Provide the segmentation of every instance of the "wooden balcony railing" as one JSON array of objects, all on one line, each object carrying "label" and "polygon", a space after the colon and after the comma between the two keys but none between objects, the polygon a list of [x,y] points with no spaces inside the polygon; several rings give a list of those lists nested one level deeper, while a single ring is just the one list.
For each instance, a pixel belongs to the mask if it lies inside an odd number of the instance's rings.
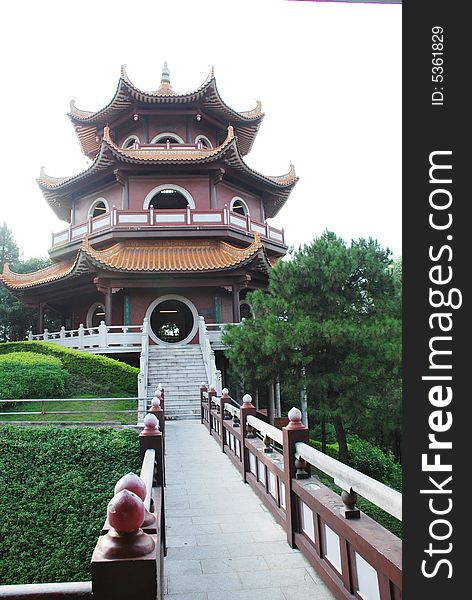
[{"label": "wooden balcony railing", "polygon": [[[256,410],[248,394],[243,399],[243,403],[238,409],[225,388],[220,398],[215,391],[202,384],[200,389],[201,407],[201,421],[248,483],[287,533],[287,541],[293,547],[298,547],[339,600],[401,600],[402,589],[401,540],[356,508],[357,492],[401,520],[401,494],[345,465],[311,448],[307,428],[302,424],[300,410],[292,409],[289,413],[289,424],[281,430],[256,417]],[[343,491],[340,497],[310,474],[310,464],[331,476]]]},{"label": "wooden balcony railing", "polygon": [[170,210],[157,210],[153,208],[141,211],[123,210],[115,207],[109,212],[75,225],[71,225],[66,229],[52,234],[51,247],[55,249],[71,242],[78,241],[87,233],[93,240],[94,236],[107,231],[122,231],[128,229],[134,230],[138,227],[153,231],[171,227],[212,227],[230,228],[248,233],[258,233],[265,239],[285,244],[284,231],[275,228],[266,223],[260,223],[251,219],[249,215],[245,216],[233,212],[226,206],[222,209],[212,209],[206,210],[192,209]]}]

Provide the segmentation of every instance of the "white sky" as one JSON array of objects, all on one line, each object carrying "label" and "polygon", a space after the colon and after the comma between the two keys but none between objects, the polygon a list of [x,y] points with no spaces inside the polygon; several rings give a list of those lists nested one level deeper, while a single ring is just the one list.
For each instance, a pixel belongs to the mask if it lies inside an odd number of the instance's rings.
[{"label": "white sky", "polygon": [[0,217],[12,230],[24,257],[47,255],[52,232],[66,228],[47,205],[35,181],[42,164],[52,176],[73,175],[91,164],[81,153],[67,114],[71,97],[79,108],[98,111],[112,99],[123,62],[130,78],[140,89],[157,89],[164,59],[169,63],[173,88],[184,93],[197,87],[205,80],[210,65],[214,65],[220,95],[235,110],[250,110],[259,98],[266,114],[247,164],[266,175],[285,174],[293,161],[300,180],[280,214],[270,222],[285,229],[287,242],[296,246],[309,242],[327,227],[346,239],[371,236],[401,256],[401,5],[372,5],[333,3],[289,2],[281,0],[211,0],[189,1],[135,0],[81,0],[77,2],[46,0],[40,2],[4,4],[0,29],[0,52],[3,57],[1,107],[3,133],[0,147],[3,189],[0,199]]}]

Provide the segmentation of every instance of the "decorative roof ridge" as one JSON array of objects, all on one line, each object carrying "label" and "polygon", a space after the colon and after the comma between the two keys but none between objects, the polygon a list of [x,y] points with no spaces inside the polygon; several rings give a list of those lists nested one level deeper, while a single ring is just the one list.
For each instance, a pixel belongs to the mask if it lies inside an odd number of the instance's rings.
[{"label": "decorative roof ridge", "polygon": [[227,136],[222,143],[214,148],[191,149],[187,148],[180,149],[177,147],[171,149],[163,148],[123,148],[117,145],[111,137],[109,126],[104,127],[103,134],[103,143],[107,144],[116,154],[133,159],[150,160],[154,159],[167,160],[183,159],[184,160],[199,160],[208,158],[212,158],[224,152],[236,139],[233,128],[230,124],[227,128]]},{"label": "decorative roof ridge", "polygon": [[243,168],[247,172],[269,183],[282,187],[288,188],[296,184],[299,178],[295,173],[295,168],[293,164],[290,164],[290,169],[288,173],[277,176],[268,176],[263,174],[249,166],[244,160],[236,143],[236,153],[233,157]]},{"label": "decorative roof ridge", "polygon": [[167,97],[165,96],[185,97],[194,95],[205,89],[214,79],[214,68],[211,67],[209,73],[202,84],[195,89],[185,93],[176,93],[168,83],[172,92],[162,93],[159,91],[163,84],[155,91],[147,91],[139,89],[130,79],[127,73],[125,64],[121,65],[120,76],[115,94],[108,104],[102,108],[96,111],[88,111],[77,108],[75,104],[75,100],[71,100],[70,105],[70,109],[68,116],[73,120],[81,122],[93,120],[109,109],[117,99],[123,90],[123,85],[137,94],[152,97]]},{"label": "decorative roof ridge", "polygon": [[35,180],[39,183],[42,183],[54,185],[60,184],[70,178],[69,176],[62,177],[58,177],[52,176],[47,174],[44,166],[40,166],[40,176]]},{"label": "decorative roof ridge", "polygon": [[154,91],[146,91],[139,88],[131,81],[127,73],[125,64],[121,65],[119,82],[115,93],[113,97],[107,105],[96,111],[89,111],[77,108],[75,104],[75,100],[70,100],[70,109],[68,113],[69,118],[74,121],[83,123],[100,118],[100,115],[110,109],[121,94],[124,100],[126,89],[130,90],[139,95],[158,98],[171,96],[177,99],[189,97],[199,93],[213,85],[214,91],[222,105],[230,112],[244,120],[251,121],[255,121],[261,119],[264,115],[261,102],[257,99],[255,108],[247,111],[237,111],[228,106],[222,99],[217,89],[215,75],[213,66],[211,66],[208,75],[202,84],[193,90],[183,93],[175,92],[170,83],[162,82],[158,89]]},{"label": "decorative roof ridge", "polygon": [[274,181],[274,182],[286,185],[287,184],[296,181],[300,178],[296,175],[294,163],[290,163],[290,168],[289,172],[283,175],[275,176],[265,176],[268,178]]},{"label": "decorative roof ridge", "polygon": [[104,157],[104,153],[106,146],[102,140],[99,150],[92,164],[85,168],[85,169],[74,175],[59,178],[51,176],[47,174],[44,167],[40,167],[40,176],[36,180],[39,186],[43,188],[52,189],[60,186],[66,183],[68,183],[85,175],[90,172],[92,172]]},{"label": "decorative roof ridge", "polygon": [[39,285],[64,278],[74,272],[79,263],[80,255],[80,250],[73,260],[56,262],[44,268],[28,273],[17,273],[11,270],[8,263],[3,264],[3,271],[0,275],[0,279],[8,288],[20,289],[30,287],[33,285]]},{"label": "decorative roof ridge", "polygon": [[256,231],[254,234],[254,239],[247,248],[242,248],[221,240],[218,240],[219,244],[226,250],[233,254],[234,253],[240,254],[242,251],[249,256],[255,253],[260,250],[263,246],[260,234]]},{"label": "decorative roof ridge", "polygon": [[264,114],[262,110],[262,104],[260,100],[256,100],[256,107],[250,110],[238,113],[246,118],[258,118],[264,116]]}]

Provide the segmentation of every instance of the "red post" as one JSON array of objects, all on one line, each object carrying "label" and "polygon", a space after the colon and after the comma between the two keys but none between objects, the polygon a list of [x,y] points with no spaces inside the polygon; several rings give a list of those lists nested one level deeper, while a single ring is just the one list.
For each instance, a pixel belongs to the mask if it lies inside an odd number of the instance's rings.
[{"label": "red post", "polygon": [[161,393],[158,391],[151,401],[150,413],[154,414],[157,418],[159,422],[159,429],[164,436],[165,424],[164,412],[161,406]]},{"label": "red post", "polygon": [[164,402],[165,400],[165,392],[163,387],[162,384],[158,384],[158,386],[155,392],[155,396],[157,396],[160,398],[161,404],[160,404],[162,409],[165,410]]},{"label": "red post", "polygon": [[204,392],[208,392],[208,388],[204,382],[200,385],[200,398],[201,418],[201,424],[205,423],[204,422],[204,405],[203,407],[204,401]]},{"label": "red post", "polygon": [[142,461],[147,449],[156,449],[156,458],[155,481],[157,485],[162,486],[164,485],[164,464],[163,441],[163,437],[158,427],[158,419],[154,414],[148,413],[144,419],[144,428],[139,435],[140,456]]},{"label": "red post", "polygon": [[222,452],[224,453],[225,440],[224,419],[225,410],[224,407],[226,402],[230,403],[231,399],[227,388],[223,388],[221,397],[220,398],[220,424],[221,440],[221,444]]},{"label": "red post", "polygon": [[252,397],[247,393],[243,398],[243,403],[240,409],[241,444],[241,455],[242,465],[243,481],[247,483],[246,475],[249,470],[249,455],[245,445],[245,441],[247,434],[247,418],[249,415],[256,416],[256,409],[252,403]]},{"label": "red post", "polygon": [[145,510],[144,505],[140,497],[127,489],[123,489],[113,497],[108,506],[107,519],[111,527],[105,535],[100,536],[92,556],[91,565],[93,597],[99,600],[114,598],[122,600],[131,600],[135,598],[154,600],[158,595],[157,576],[157,552],[160,552],[157,536],[144,533],[141,527],[144,520]]},{"label": "red post", "polygon": [[214,385],[210,385],[209,391],[208,394],[208,403],[209,423],[209,432],[211,436],[212,424],[212,417],[211,412],[212,398],[216,397],[217,393]]},{"label": "red post", "polygon": [[300,410],[294,407],[289,411],[288,416],[290,421],[288,425],[282,429],[283,433],[284,480],[285,486],[286,520],[287,541],[292,548],[295,547],[294,533],[298,531],[299,521],[299,508],[297,500],[292,490],[292,481],[295,476],[297,470],[295,464],[295,443],[300,442],[309,443],[309,429],[301,422],[302,416]]}]

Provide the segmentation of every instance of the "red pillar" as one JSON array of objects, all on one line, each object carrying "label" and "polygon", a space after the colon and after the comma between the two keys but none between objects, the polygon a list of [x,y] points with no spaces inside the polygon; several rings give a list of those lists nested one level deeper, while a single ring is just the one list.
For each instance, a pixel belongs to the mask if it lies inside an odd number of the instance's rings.
[{"label": "red pillar", "polygon": [[300,442],[309,443],[309,430],[301,421],[302,417],[301,412],[296,408],[292,408],[288,414],[290,421],[288,425],[283,428],[283,447],[284,469],[285,496],[286,504],[286,521],[287,541],[292,548],[295,547],[294,533],[298,530],[299,520],[299,510],[298,503],[292,489],[292,481],[295,476],[296,471],[295,462],[295,443]]}]

